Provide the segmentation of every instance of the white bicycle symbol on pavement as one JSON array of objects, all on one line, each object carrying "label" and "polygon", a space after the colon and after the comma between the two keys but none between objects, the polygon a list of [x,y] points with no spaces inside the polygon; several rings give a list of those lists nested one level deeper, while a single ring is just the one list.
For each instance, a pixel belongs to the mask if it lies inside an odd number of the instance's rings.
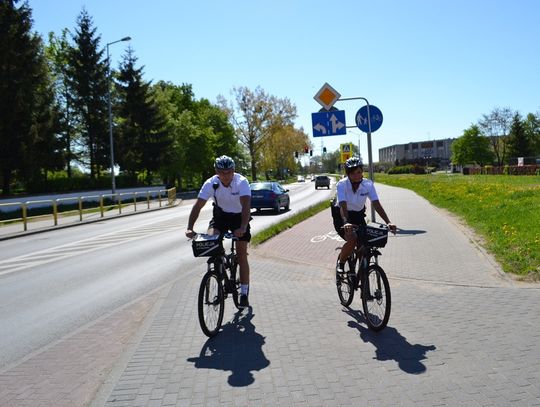
[{"label": "white bicycle symbol on pavement", "polygon": [[335,231],[331,231],[324,235],[319,235],[312,237],[310,241],[313,243],[317,243],[325,241],[327,239],[339,241],[344,241]]}]

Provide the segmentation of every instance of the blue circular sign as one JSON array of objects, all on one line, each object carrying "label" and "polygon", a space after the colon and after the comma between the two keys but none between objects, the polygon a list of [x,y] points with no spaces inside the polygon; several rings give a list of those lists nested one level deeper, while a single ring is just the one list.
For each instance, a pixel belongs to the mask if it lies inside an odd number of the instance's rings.
[{"label": "blue circular sign", "polygon": [[[369,105],[369,115],[371,128],[371,132],[375,132],[377,130],[381,127],[383,121],[383,117],[382,113],[379,108],[373,105]],[[361,107],[356,114],[355,118],[357,126],[362,132],[368,133],[370,129],[369,130],[368,117],[368,106],[366,105]]]}]

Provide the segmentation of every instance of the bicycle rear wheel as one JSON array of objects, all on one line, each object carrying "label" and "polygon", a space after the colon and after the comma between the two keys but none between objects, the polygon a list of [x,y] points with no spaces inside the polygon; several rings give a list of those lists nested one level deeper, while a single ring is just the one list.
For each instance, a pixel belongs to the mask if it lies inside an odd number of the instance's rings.
[{"label": "bicycle rear wheel", "polygon": [[222,323],[224,312],[224,296],[222,282],[220,276],[213,270],[208,272],[204,275],[200,286],[198,298],[198,312],[199,322],[203,333],[209,337],[215,336],[218,332]]},{"label": "bicycle rear wheel", "polygon": [[391,308],[391,296],[389,283],[386,275],[383,269],[379,265],[371,264],[363,278],[362,287],[362,303],[365,317],[368,327],[375,331],[381,331],[387,324],[390,316]]},{"label": "bicycle rear wheel", "polygon": [[[344,273],[338,273],[336,270],[336,286],[338,294],[340,301],[343,306],[349,306],[352,302],[354,297],[355,277],[353,276],[355,268],[355,263],[354,256],[345,263],[344,268]],[[339,262],[339,256],[338,259]]]}]

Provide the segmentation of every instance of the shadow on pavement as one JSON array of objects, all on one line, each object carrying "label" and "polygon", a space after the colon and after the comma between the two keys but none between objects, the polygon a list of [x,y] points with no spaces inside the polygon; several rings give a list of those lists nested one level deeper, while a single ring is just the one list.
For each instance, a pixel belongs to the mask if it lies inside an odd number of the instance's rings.
[{"label": "shadow on pavement", "polygon": [[396,232],[396,235],[412,235],[423,234],[427,232],[424,230],[414,230],[410,229],[410,230],[398,228]]},{"label": "shadow on pavement", "polygon": [[435,350],[437,348],[433,345],[428,346],[417,344],[410,344],[395,328],[387,326],[381,332],[374,332],[365,326],[365,319],[363,315],[360,311],[349,308],[342,311],[354,318],[356,321],[349,321],[348,326],[358,330],[362,341],[372,343],[376,348],[375,359],[383,361],[388,360],[395,360],[402,371],[411,374],[420,374],[426,372],[426,366],[420,361],[427,359],[426,352]]},{"label": "shadow on pavement", "polygon": [[232,371],[227,383],[234,387],[242,387],[250,385],[254,382],[252,371],[259,371],[269,366],[270,362],[263,353],[262,348],[266,338],[255,331],[255,327],[251,322],[254,316],[251,307],[247,313],[237,312],[232,321],[224,325],[217,336],[206,341],[198,357],[188,358],[187,361],[194,363],[196,368]]},{"label": "shadow on pavement", "polygon": [[289,210],[281,209],[279,213],[276,213],[275,210],[271,209],[265,209],[261,210],[256,210],[251,212],[251,216],[278,216],[286,213],[290,211],[290,208]]}]

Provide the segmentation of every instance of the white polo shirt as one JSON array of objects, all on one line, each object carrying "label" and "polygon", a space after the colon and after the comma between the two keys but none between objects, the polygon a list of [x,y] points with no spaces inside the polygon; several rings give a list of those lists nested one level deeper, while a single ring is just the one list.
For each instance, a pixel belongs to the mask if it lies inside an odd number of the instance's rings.
[{"label": "white polo shirt", "polygon": [[[223,211],[230,213],[241,213],[242,209],[240,201],[240,196],[251,196],[251,192],[248,179],[238,173],[234,173],[232,180],[229,186],[225,187],[221,182],[217,174],[205,181],[200,190],[198,197],[206,201],[212,198]],[[213,184],[219,185],[217,189],[214,190]]]},{"label": "white polo shirt", "polygon": [[343,201],[347,203],[347,210],[354,211],[360,211],[365,208],[366,199],[368,198],[372,201],[379,199],[372,181],[368,179],[363,178],[356,192],[353,192],[351,180],[347,177],[342,179],[338,182],[336,187],[337,191],[337,196],[336,205],[339,206],[339,203]]}]

